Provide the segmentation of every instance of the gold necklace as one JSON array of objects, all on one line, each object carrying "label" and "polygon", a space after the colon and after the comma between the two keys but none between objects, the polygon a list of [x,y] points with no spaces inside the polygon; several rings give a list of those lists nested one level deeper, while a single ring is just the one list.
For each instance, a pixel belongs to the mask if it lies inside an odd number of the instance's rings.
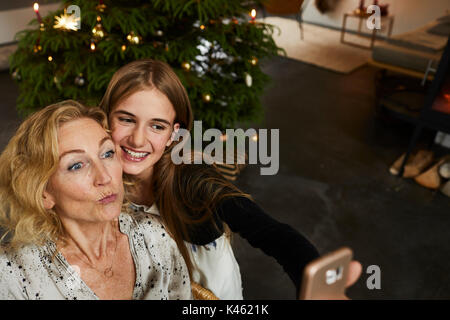
[{"label": "gold necklace", "polygon": [[113,228],[115,235],[115,248],[113,256],[111,262],[110,266],[104,269],[103,272],[96,267],[88,260],[87,261],[83,258],[77,254],[74,254],[80,259],[91,268],[108,278],[112,278],[114,275],[114,274],[113,270],[112,270],[116,254],[118,241],[117,236],[117,231],[115,231],[114,226]]}]

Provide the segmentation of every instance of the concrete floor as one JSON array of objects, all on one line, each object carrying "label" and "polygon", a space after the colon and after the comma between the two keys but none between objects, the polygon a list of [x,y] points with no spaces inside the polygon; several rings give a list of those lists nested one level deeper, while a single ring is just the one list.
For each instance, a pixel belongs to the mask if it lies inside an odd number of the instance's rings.
[{"label": "concrete floor", "polygon": [[[413,182],[391,176],[388,172],[389,166],[406,148],[412,128],[400,123],[387,125],[374,118],[374,68],[364,67],[348,75],[342,75],[282,57],[265,62],[262,69],[273,78],[262,101],[266,110],[265,121],[260,128],[280,128],[280,170],[275,176],[261,176],[257,165],[248,166],[238,179],[237,185],[252,195],[267,212],[280,221],[288,223],[308,237],[323,254],[344,245],[352,247],[357,260],[363,264],[363,273],[357,284],[348,291],[350,297],[356,299],[437,299],[450,297],[450,280],[447,273],[450,269],[449,210],[450,199],[439,193],[426,190]],[[236,256],[240,264],[244,285],[244,298],[249,299],[295,299],[294,286],[275,260],[252,248],[247,242],[236,236],[234,242]],[[3,149],[19,122],[15,109],[15,100],[18,94],[17,87],[4,71],[0,76],[0,151]],[[365,272],[368,265],[378,265],[381,270],[381,290],[369,290],[365,284],[369,275]]]}]

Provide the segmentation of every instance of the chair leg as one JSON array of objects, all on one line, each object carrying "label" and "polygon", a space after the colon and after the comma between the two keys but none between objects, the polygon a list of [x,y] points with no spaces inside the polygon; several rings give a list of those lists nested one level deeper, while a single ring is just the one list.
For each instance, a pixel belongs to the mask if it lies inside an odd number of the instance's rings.
[{"label": "chair leg", "polygon": [[302,40],[304,40],[303,28],[302,19],[301,10],[298,14],[297,12],[297,20],[299,24],[300,34],[301,41]]}]

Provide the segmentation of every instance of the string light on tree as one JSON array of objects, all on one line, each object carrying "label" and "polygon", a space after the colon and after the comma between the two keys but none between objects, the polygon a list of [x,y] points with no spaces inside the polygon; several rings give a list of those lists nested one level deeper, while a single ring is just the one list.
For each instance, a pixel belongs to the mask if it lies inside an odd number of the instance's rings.
[{"label": "string light on tree", "polygon": [[40,15],[39,10],[39,5],[36,1],[36,3],[34,3],[33,8],[36,14],[38,22],[39,22],[40,26],[40,30],[43,31],[45,30],[44,24]]},{"label": "string light on tree", "polygon": [[251,21],[252,22],[254,22],[257,14],[256,15],[256,10],[254,9],[252,9],[250,13]]},{"label": "string light on tree", "polygon": [[191,67],[190,63],[188,62],[183,62],[181,65],[183,69],[183,70],[188,71],[190,71]]},{"label": "string light on tree", "polygon": [[256,57],[252,57],[250,60],[250,63],[254,66],[256,66],[258,63],[258,59]]},{"label": "string light on tree", "polygon": [[39,5],[36,1],[36,3],[34,3],[33,8],[36,14],[38,22],[41,24],[42,23],[42,19],[39,12]]},{"label": "string light on tree", "polygon": [[96,46],[94,41],[91,41],[90,45],[90,49],[91,51],[95,51],[96,50]]},{"label": "string light on tree", "polygon": [[210,94],[208,93],[204,93],[202,96],[202,100],[207,103],[211,102],[212,98]]}]

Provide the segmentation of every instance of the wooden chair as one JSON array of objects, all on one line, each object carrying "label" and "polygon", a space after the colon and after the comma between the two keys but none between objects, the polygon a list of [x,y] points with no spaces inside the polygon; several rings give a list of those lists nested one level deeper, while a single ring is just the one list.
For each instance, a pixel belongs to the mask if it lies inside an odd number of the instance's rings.
[{"label": "wooden chair", "polygon": [[269,0],[263,3],[263,17],[265,18],[267,13],[277,15],[291,15],[295,14],[297,20],[299,24],[301,41],[304,39],[303,33],[302,16],[304,10],[308,4],[310,0]]},{"label": "wooden chair", "polygon": [[191,282],[191,288],[194,299],[195,300],[221,300],[215,296],[211,291],[203,287],[199,284],[195,282]]}]

